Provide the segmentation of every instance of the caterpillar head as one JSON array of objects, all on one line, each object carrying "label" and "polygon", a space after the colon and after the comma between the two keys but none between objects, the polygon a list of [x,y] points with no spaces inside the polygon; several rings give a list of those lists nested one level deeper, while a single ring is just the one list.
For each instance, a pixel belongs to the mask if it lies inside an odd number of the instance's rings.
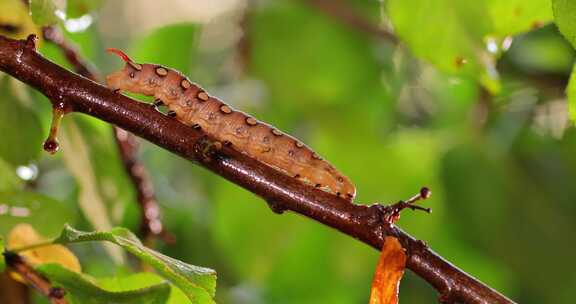
[{"label": "caterpillar head", "polygon": [[114,48],[110,48],[106,50],[120,57],[126,64],[123,69],[120,70],[106,76],[106,80],[107,86],[113,90],[119,90],[148,95],[153,95],[152,88],[145,82],[147,81],[145,76],[150,68],[149,65],[138,64],[134,62],[122,51]]}]

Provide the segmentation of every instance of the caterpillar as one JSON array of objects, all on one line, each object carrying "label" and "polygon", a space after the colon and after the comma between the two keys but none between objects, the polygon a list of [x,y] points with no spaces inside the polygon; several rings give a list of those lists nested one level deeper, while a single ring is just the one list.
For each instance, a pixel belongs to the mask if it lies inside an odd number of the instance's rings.
[{"label": "caterpillar", "polygon": [[195,128],[200,129],[220,142],[302,182],[351,201],[355,197],[356,189],[349,179],[336,170],[336,168],[299,140],[280,131],[272,126],[262,122],[245,113],[236,110],[208,93],[179,72],[163,66],[154,64],[140,64],[133,61],[123,52],[113,48],[106,50],[122,58],[125,63],[124,68],[106,76],[107,87],[117,92],[124,91],[155,97],[154,107],[165,105],[169,110],[166,115],[174,117],[182,123]]}]

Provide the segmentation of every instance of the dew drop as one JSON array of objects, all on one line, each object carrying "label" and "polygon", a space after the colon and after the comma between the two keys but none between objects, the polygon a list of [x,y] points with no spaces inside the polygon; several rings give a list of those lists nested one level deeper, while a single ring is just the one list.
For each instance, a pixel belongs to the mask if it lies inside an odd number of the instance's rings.
[{"label": "dew drop", "polygon": [[59,144],[57,138],[57,134],[59,129],[60,123],[63,117],[66,113],[66,108],[64,104],[60,104],[53,107],[52,120],[49,134],[43,145],[43,149],[47,152],[51,154],[56,153],[59,149]]}]

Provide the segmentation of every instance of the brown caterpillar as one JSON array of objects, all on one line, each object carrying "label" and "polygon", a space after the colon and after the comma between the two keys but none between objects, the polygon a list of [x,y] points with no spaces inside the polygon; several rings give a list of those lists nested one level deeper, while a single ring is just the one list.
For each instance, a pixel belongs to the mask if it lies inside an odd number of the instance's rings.
[{"label": "brown caterpillar", "polygon": [[122,58],[126,64],[124,68],[107,76],[106,80],[108,87],[116,91],[121,90],[156,97],[155,106],[166,105],[169,110],[168,115],[173,116],[181,122],[195,128],[200,128],[216,139],[238,151],[246,154],[290,176],[328,192],[352,200],[356,192],[355,187],[348,178],[338,172],[335,168],[307,146],[298,140],[242,112],[235,110],[218,99],[207,94],[204,90],[177,71],[156,64],[139,64],[134,62],[124,53],[117,49],[107,49]]}]

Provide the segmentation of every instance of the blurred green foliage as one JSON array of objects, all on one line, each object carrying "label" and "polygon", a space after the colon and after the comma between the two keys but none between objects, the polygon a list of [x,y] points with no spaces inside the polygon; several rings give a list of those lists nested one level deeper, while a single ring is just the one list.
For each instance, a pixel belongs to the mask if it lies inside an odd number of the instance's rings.
[{"label": "blurred green foliage", "polygon": [[[155,6],[154,2],[68,1],[66,20],[57,20],[67,39],[77,44],[80,53],[104,74],[120,66],[118,59],[103,52],[106,47],[124,48],[136,62],[154,62],[176,68],[231,104],[302,139],[353,180],[358,188],[358,203],[392,202],[412,196],[423,184],[434,190],[432,198],[424,203],[435,209],[431,215],[405,213],[398,224],[462,269],[520,303],[572,303],[576,274],[570,266],[576,247],[570,240],[576,228],[576,188],[571,186],[576,177],[576,131],[568,118],[568,104],[564,93],[574,62],[574,4],[567,0],[481,1],[445,0],[423,1],[388,0],[382,8],[377,1],[337,1],[364,20],[376,23],[380,18],[400,39],[399,45],[360,29],[303,0],[259,1],[244,7],[234,7],[214,18],[199,17],[201,4],[165,4],[152,16],[137,9]],[[164,225],[178,238],[174,245],[157,244],[156,250],[187,263],[209,267],[218,271],[217,303],[366,303],[378,252],[346,236],[292,213],[276,217],[258,197],[151,144],[143,144],[140,157],[150,172],[164,215]],[[3,236],[16,222],[30,222],[45,235],[54,235],[67,222],[86,231],[94,229],[79,201],[81,185],[64,159],[78,157],[65,149],[53,157],[41,152],[41,138],[48,130],[50,109],[45,97],[0,75],[0,192],[0,211],[21,206],[31,212],[27,218],[16,217],[7,212],[0,213],[0,232]],[[108,222],[137,231],[140,217],[134,193],[119,160],[112,133],[108,124],[88,117],[72,115],[63,122],[78,128],[88,149],[88,161],[93,169],[95,188],[104,200]],[[130,264],[115,265],[100,245],[72,247],[82,262],[85,275],[94,277],[100,288],[110,290],[129,281],[123,291],[161,284],[163,279],[129,274]],[[427,303],[435,301],[436,292],[422,280],[408,271],[400,287],[400,303]],[[37,30],[16,9],[0,11],[0,24],[20,25],[18,33],[8,33],[0,26],[0,33],[20,37]],[[70,67],[57,48],[43,41],[40,52],[58,64]],[[38,20],[51,20],[54,9],[39,9],[31,15]],[[576,105],[575,80],[568,89],[572,114]],[[171,304],[184,302],[182,293],[171,286]],[[175,16],[162,24],[145,24],[162,18],[161,9]],[[29,179],[16,169],[37,168],[37,175]],[[197,5],[194,14],[175,20],[187,11],[187,5]],[[16,7],[15,0],[0,0],[0,7]],[[552,22],[552,11],[559,29]]]}]

